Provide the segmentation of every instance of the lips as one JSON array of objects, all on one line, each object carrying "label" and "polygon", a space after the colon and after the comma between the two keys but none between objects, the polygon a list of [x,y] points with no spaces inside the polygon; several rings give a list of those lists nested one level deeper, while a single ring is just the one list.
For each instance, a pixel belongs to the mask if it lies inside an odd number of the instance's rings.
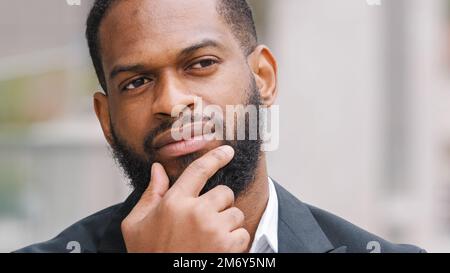
[{"label": "lips", "polygon": [[[214,138],[214,133],[207,135],[203,135],[203,129],[207,123],[205,122],[199,122],[195,123],[192,123],[185,125],[182,127],[169,130],[157,136],[153,144],[154,147],[159,154],[164,157],[176,157],[185,155],[193,153],[201,150],[205,148]],[[182,140],[177,140],[172,136],[179,134],[184,137]],[[200,132],[194,132],[193,128],[201,128]],[[189,137],[189,133],[186,134],[186,132],[191,132]],[[187,139],[185,138],[187,134]]]}]

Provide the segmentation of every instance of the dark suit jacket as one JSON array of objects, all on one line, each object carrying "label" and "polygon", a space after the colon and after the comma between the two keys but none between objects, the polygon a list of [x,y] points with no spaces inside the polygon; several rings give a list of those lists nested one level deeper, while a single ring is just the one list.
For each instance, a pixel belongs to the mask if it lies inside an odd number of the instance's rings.
[{"label": "dark suit jacket", "polygon": [[[377,252],[388,253],[392,252],[409,253],[426,252],[422,249],[411,245],[393,244],[362,229],[332,214],[301,202],[281,186],[275,182],[279,205],[278,236],[279,253],[361,253]],[[16,252],[126,252],[126,250],[121,232],[120,225],[139,199],[140,195],[134,191],[125,202],[103,210],[76,223],[65,230],[52,240],[26,247]]]}]

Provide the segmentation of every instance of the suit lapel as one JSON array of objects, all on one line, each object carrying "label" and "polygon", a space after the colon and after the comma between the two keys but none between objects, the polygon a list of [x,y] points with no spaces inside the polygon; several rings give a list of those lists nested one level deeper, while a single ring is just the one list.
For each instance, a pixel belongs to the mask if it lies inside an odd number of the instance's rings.
[{"label": "suit lapel", "polygon": [[339,247],[327,253],[337,253],[335,254],[343,253],[347,253],[347,246],[343,246]]},{"label": "suit lapel", "polygon": [[310,210],[307,206],[296,198],[277,183],[274,183],[277,193],[279,205],[278,236],[279,253],[345,253],[346,249],[345,245],[337,248],[331,243],[315,219]]},{"label": "suit lapel", "polygon": [[121,224],[123,220],[130,213],[132,209],[138,201],[141,195],[136,189],[118,209],[113,215],[110,222],[107,227],[104,234],[101,239],[98,245],[97,252],[102,253],[123,253],[127,252],[123,237],[121,230]]}]

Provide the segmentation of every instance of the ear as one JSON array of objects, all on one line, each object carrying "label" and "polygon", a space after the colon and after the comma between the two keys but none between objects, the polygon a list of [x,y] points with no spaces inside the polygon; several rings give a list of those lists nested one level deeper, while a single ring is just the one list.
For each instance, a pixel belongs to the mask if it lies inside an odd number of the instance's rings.
[{"label": "ear", "polygon": [[277,62],[274,56],[268,47],[264,45],[260,45],[248,56],[248,61],[255,78],[257,86],[258,86],[262,100],[265,106],[269,107],[274,104],[278,94],[277,82],[278,78],[277,77],[278,69]]},{"label": "ear", "polygon": [[98,92],[94,94],[94,107],[97,117],[99,121],[105,137],[109,144],[112,145],[113,143],[113,138],[111,132],[111,127],[110,116],[109,111],[108,98],[105,94]]}]

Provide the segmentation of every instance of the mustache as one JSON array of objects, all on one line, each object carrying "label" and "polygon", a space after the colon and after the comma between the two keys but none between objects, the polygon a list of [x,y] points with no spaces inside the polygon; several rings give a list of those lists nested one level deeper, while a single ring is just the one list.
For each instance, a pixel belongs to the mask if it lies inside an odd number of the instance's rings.
[{"label": "mustache", "polygon": [[186,124],[200,121],[207,122],[214,120],[214,116],[213,118],[207,116],[199,115],[192,115],[189,119],[185,117],[173,118],[168,118],[162,121],[156,128],[152,129],[144,139],[144,150],[147,155],[153,154],[155,150],[153,144],[154,139],[159,135],[167,131],[172,129],[175,123],[181,121],[181,124]]},{"label": "mustache", "polygon": [[144,150],[147,155],[149,155],[153,154],[154,150],[153,143],[154,138],[160,134],[166,132],[164,131],[170,130],[173,126],[173,125],[178,119],[173,118],[169,118],[164,120],[145,137],[143,145],[144,145]]}]

